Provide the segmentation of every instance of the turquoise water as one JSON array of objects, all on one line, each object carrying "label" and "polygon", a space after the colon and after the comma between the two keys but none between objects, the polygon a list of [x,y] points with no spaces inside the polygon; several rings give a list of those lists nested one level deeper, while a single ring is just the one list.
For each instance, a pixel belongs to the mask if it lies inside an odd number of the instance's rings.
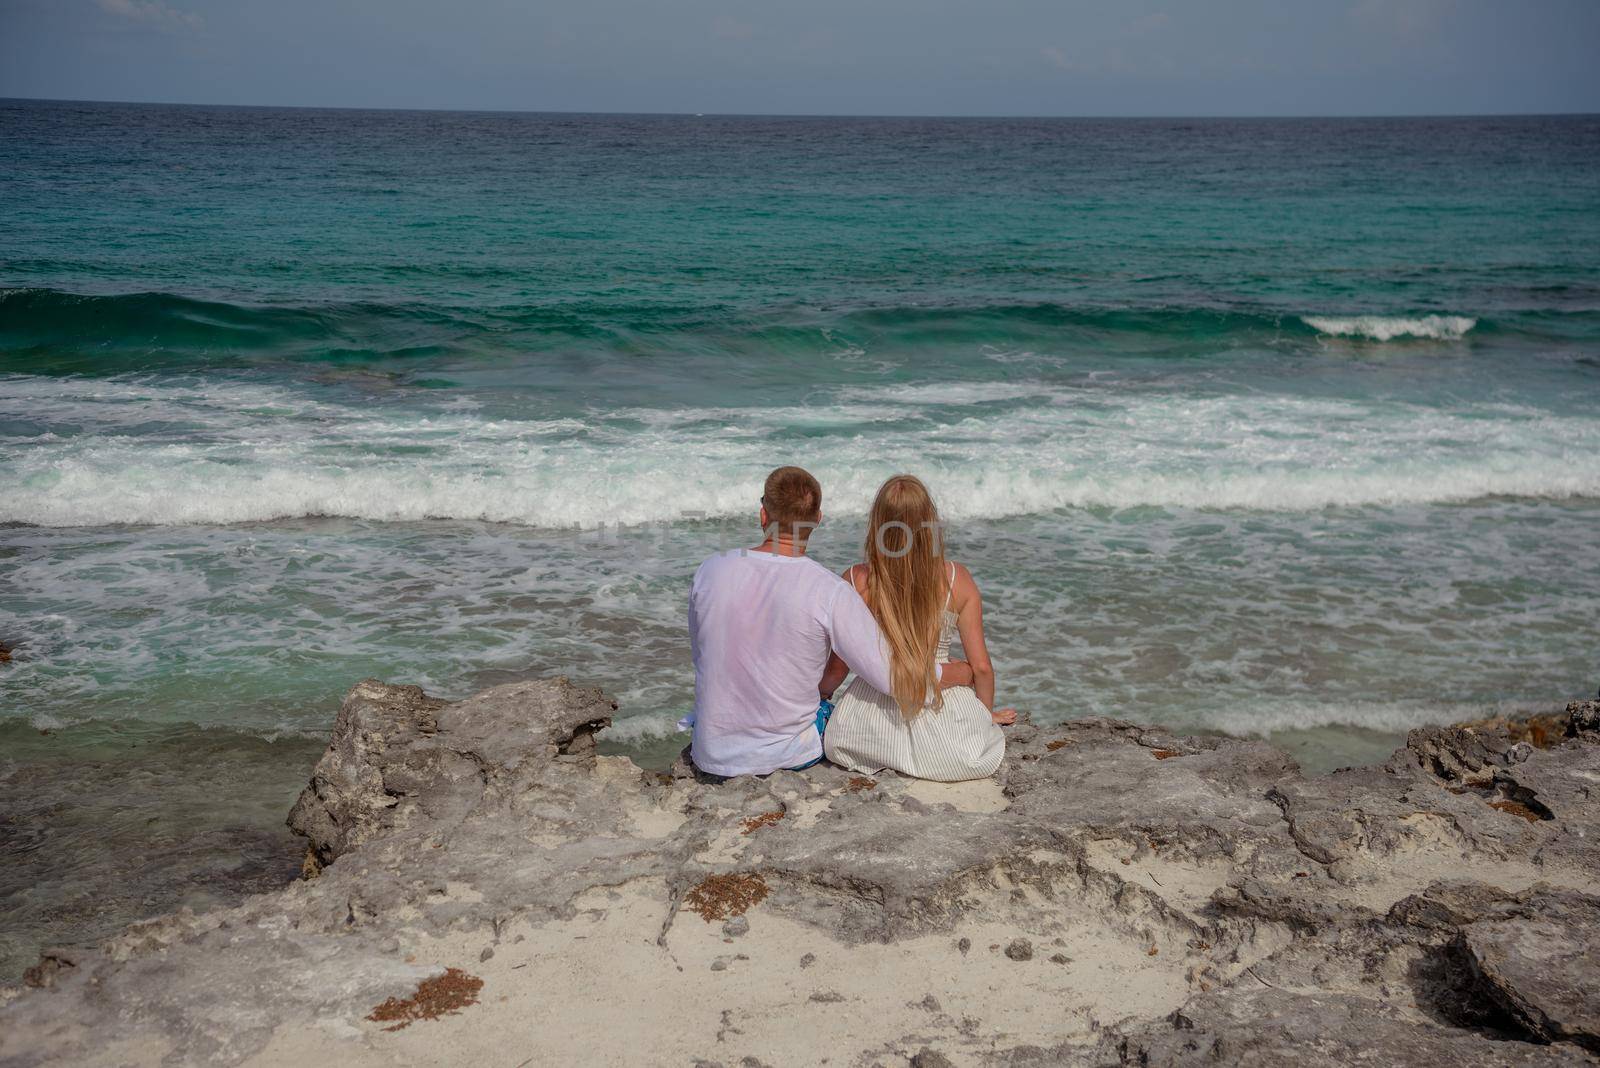
[{"label": "turquoise water", "polygon": [[[986,596],[1001,697],[1046,722],[1091,713],[1274,738],[1315,769],[1382,754],[1412,725],[1557,704],[1595,688],[1600,556],[1600,119],[1189,121],[786,119],[355,112],[0,103],[0,641],[16,649],[0,676],[0,798],[26,814],[0,837],[6,857],[0,969],[13,970],[36,946],[182,901],[222,899],[293,870],[293,845],[276,827],[350,683],[371,674],[452,695],[527,673],[563,672],[604,685],[623,701],[613,746],[655,762],[680,744],[670,726],[691,698],[682,604],[693,565],[715,548],[748,540],[761,476],[776,463],[803,462],[823,480],[828,518],[813,551],[831,567],[851,563],[872,489],[899,469],[925,476]],[[185,863],[162,869],[160,827],[198,828]],[[92,819],[124,802],[152,821]],[[84,826],[117,827],[91,846]]]}]

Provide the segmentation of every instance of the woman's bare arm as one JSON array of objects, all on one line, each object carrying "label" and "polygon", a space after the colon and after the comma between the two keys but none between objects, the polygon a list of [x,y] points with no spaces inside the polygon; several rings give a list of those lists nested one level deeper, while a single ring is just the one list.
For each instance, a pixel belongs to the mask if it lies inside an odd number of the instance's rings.
[{"label": "woman's bare arm", "polygon": [[956,565],[952,602],[957,611],[959,632],[963,650],[974,675],[973,688],[985,707],[993,708],[995,678],[984,635],[982,602],[981,595],[968,569],[961,565]]},{"label": "woman's bare arm", "polygon": [[967,568],[956,564],[952,601],[958,615],[958,628],[964,653],[974,676],[973,687],[979,699],[989,709],[996,723],[1007,724],[1016,721],[1015,709],[994,710],[995,674],[985,641],[981,593]]}]

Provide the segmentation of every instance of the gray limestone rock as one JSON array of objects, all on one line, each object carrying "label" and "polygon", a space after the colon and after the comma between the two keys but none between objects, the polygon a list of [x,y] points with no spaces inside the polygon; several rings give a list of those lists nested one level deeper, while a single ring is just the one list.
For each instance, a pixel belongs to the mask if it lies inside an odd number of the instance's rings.
[{"label": "gray limestone rock", "polygon": [[[289,818],[310,849],[309,878],[226,911],[168,916],[132,927],[97,949],[50,952],[29,974],[30,988],[0,993],[0,1063],[12,1068],[83,1060],[110,1038],[158,1041],[173,1063],[236,1064],[258,1053],[279,1029],[315,1020],[353,1021],[440,969],[402,959],[398,948],[435,934],[464,933],[493,946],[507,921],[589,930],[624,885],[654,895],[651,939],[665,948],[680,924],[720,923],[713,937],[760,939],[744,912],[757,907],[814,930],[818,951],[798,958],[801,969],[835,959],[827,950],[931,936],[971,976],[995,957],[967,957],[973,934],[1010,931],[1006,957],[1031,960],[1034,945],[1123,947],[1123,967],[1165,968],[1161,1011],[1086,1019],[1068,1003],[1051,1003],[1063,1029],[1048,1043],[980,1050],[990,1064],[1590,1064],[1596,1047],[1600,906],[1600,735],[1595,701],[1572,706],[1567,734],[1541,750],[1481,728],[1422,728],[1384,764],[1307,779],[1286,755],[1261,741],[1185,737],[1108,718],[1012,728],[992,799],[966,810],[916,801],[909,782],[887,773],[867,788],[838,767],[720,782],[692,773],[652,775],[594,748],[616,705],[601,692],[559,678],[510,684],[449,704],[412,687],[362,681],[343,702],[328,747]],[[987,1022],[933,1000],[913,1035],[887,1034],[866,1060],[977,1061]],[[1016,982],[1075,982],[1098,966],[1075,949],[1073,967],[1015,968]],[[715,961],[730,974],[682,981],[719,984],[762,963],[754,950]],[[810,1002],[843,1001],[824,988]]]},{"label": "gray limestone rock", "polygon": [[1245,1068],[1277,1068],[1284,1065],[1324,1068],[1379,1064],[1426,1068],[1459,1068],[1463,1065],[1528,1066],[1591,1065],[1589,1058],[1573,1045],[1546,1046],[1474,1030],[1436,1025],[1372,998],[1330,991],[1310,994],[1267,988],[1247,979],[1255,987],[1198,996],[1163,1020],[1141,1025],[1106,1041],[1122,1064],[1167,1068],[1197,1065],[1227,1065]]},{"label": "gray limestone rock", "polygon": [[1546,1042],[1573,1042],[1600,1055],[1600,898],[1574,893],[1540,889],[1515,900],[1494,903],[1459,930],[1456,945],[1490,996],[1531,1035]]},{"label": "gray limestone rock", "polygon": [[307,838],[319,863],[326,864],[373,835],[426,820],[449,823],[461,818],[492,789],[511,784],[530,759],[540,764],[559,759],[593,762],[593,734],[609,725],[617,705],[597,689],[582,689],[563,677],[497,686],[454,705],[428,697],[419,687],[389,685],[369,678],[356,686],[344,700],[335,722],[332,742],[288,817],[290,828]]},{"label": "gray limestone rock", "polygon": [[1581,702],[1571,702],[1566,709],[1569,719],[1569,734],[1574,735],[1584,732],[1600,732],[1600,699]]}]

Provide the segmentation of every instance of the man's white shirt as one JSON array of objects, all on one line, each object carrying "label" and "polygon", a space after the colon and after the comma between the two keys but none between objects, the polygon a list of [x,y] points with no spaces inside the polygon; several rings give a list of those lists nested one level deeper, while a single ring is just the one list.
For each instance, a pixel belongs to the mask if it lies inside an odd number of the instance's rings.
[{"label": "man's white shirt", "polygon": [[814,720],[819,702],[818,683],[833,650],[880,692],[891,692],[887,654],[877,623],[852,585],[807,557],[738,549],[710,557],[698,568],[691,587],[688,618],[696,681],[694,712],[680,724],[692,729],[692,755],[697,768],[718,775],[762,774],[805,764],[823,755]]}]

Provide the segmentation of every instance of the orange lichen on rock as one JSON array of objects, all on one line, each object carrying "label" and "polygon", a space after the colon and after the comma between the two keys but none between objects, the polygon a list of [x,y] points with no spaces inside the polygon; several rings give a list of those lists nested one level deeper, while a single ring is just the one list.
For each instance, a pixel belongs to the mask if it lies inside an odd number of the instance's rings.
[{"label": "orange lichen on rock", "polygon": [[785,814],[782,810],[779,810],[760,814],[742,821],[743,830],[742,834],[749,835],[760,829],[770,826],[782,820]]},{"label": "orange lichen on rock", "polygon": [[453,1014],[465,1007],[477,1003],[477,994],[484,985],[483,980],[451,966],[443,974],[419,982],[416,992],[409,998],[401,999],[391,997],[374,1009],[367,1019],[374,1022],[393,1023],[384,1030],[393,1031],[401,1029],[418,1020],[435,1019],[443,1015]]},{"label": "orange lichen on rock", "polygon": [[768,886],[759,875],[750,872],[710,875],[685,895],[685,908],[698,914],[708,923],[742,915],[768,895]]},{"label": "orange lichen on rock", "polygon": [[846,793],[854,793],[872,789],[877,786],[877,781],[871,778],[858,776],[850,779],[844,788]]},{"label": "orange lichen on rock", "polygon": [[1509,799],[1502,799],[1489,802],[1490,807],[1522,818],[1530,822],[1538,822],[1542,818],[1538,812],[1521,802]]},{"label": "orange lichen on rock", "polygon": [[1047,743],[1046,747],[1047,751],[1054,752],[1071,744],[1071,739],[1059,739]]},{"label": "orange lichen on rock", "polygon": [[1467,723],[1462,726],[1484,733],[1499,735],[1512,742],[1527,742],[1537,748],[1544,749],[1561,744],[1568,735],[1569,716],[1565,714],[1539,713],[1516,717],[1493,717]]},{"label": "orange lichen on rock", "polygon": [[1182,754],[1176,750],[1161,748],[1153,748],[1150,752],[1155,759],[1164,760],[1181,756]]}]

